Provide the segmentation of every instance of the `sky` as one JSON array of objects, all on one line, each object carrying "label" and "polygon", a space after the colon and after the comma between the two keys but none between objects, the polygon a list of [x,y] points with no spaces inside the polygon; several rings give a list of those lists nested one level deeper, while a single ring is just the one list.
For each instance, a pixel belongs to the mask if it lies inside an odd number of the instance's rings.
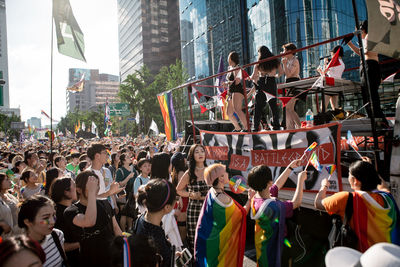
[{"label": "sky", "polygon": [[[10,103],[10,107],[16,108],[20,107],[22,120],[25,121],[32,117],[40,117],[43,125],[50,125],[50,120],[40,114],[42,109],[50,116],[51,52],[51,44],[52,0],[6,0],[7,33]],[[73,12],[78,23],[84,34],[86,63],[63,55],[58,53],[55,34],[53,46],[53,118],[57,120],[66,115],[66,89],[68,82],[69,68],[76,68],[99,69],[100,73],[119,75],[118,32],[117,0],[70,0]]]}]

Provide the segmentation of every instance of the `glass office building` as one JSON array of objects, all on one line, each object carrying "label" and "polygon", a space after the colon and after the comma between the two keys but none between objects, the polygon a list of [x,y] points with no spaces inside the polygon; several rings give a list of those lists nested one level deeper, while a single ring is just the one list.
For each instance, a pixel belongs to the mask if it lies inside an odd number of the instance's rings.
[{"label": "glass office building", "polygon": [[[270,48],[273,53],[280,53],[282,45],[289,42],[295,43],[297,47],[303,47],[349,33],[354,31],[354,15],[351,1],[343,0],[231,0],[227,1],[211,0],[180,0],[179,5],[182,60],[188,70],[189,76],[197,79],[211,75],[217,71],[220,55],[224,58],[225,70],[227,66],[226,58],[230,51],[235,50],[240,54],[241,64],[257,61],[257,48],[263,44]],[[329,51],[340,42],[335,42],[299,53],[298,56],[301,63],[301,77],[307,77],[316,74],[316,69],[320,63],[320,58],[329,55]],[[346,47],[344,60],[347,68],[356,67],[359,63],[359,58]],[[366,6],[364,0],[356,0],[361,21],[366,18]],[[358,73],[345,73],[345,77],[354,79],[358,78]]]},{"label": "glass office building", "polygon": [[[295,44],[299,48],[307,46],[355,31],[355,25],[352,2],[345,0],[247,0],[248,39],[250,60],[252,62],[257,60],[257,48],[262,45],[268,46],[274,54],[280,53],[282,45],[290,42]],[[316,69],[320,63],[320,58],[330,55],[329,51],[335,46],[339,44],[339,41],[316,47],[302,52],[297,55],[300,61],[301,67],[301,77],[308,77],[316,74]],[[345,55],[343,59],[347,68],[356,67],[359,65],[359,57],[349,50],[347,46],[344,48]],[[360,20],[365,19],[367,10],[364,0],[356,0]],[[344,78],[358,78],[358,74],[355,72],[344,73]]]}]

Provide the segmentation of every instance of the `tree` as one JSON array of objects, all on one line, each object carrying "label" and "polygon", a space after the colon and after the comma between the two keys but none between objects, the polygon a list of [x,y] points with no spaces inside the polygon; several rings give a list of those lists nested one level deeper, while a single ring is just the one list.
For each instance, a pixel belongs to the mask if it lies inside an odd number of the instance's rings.
[{"label": "tree", "polygon": [[96,124],[98,131],[100,137],[104,136],[104,129],[105,131],[104,122],[104,107],[98,106],[98,110],[86,111],[82,111],[76,110],[73,112],[69,112],[64,118],[63,116],[57,126],[57,129],[65,133],[65,129],[67,129],[74,135],[75,125],[78,125],[79,120],[80,124],[85,123],[86,131],[91,127],[93,121]]},{"label": "tree", "polygon": [[14,138],[18,139],[20,131],[19,130],[11,129],[11,122],[21,122],[21,118],[20,117],[13,114],[10,116],[8,116],[2,113],[0,113],[0,132],[2,132],[6,135],[4,136],[11,138],[11,140]]}]

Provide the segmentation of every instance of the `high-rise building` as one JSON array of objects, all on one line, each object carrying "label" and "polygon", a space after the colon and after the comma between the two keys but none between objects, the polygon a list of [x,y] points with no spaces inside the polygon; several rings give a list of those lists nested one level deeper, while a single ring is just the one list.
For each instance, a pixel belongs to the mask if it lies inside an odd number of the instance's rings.
[{"label": "high-rise building", "polygon": [[35,117],[31,117],[31,118],[27,120],[27,125],[30,125],[31,127],[35,126],[34,127],[39,129],[42,128],[41,122],[41,118]]},{"label": "high-rise building", "polygon": [[[257,49],[262,45],[269,47],[274,54],[280,53],[282,44],[292,42],[299,48],[352,32],[355,24],[352,5],[351,1],[339,0],[232,0],[228,1],[208,0],[180,0],[180,29],[182,42],[181,47],[182,59],[191,77],[200,78],[211,75],[217,71],[219,59],[222,55],[227,69],[227,57],[230,51],[234,50],[240,54],[241,64],[257,61]],[[315,70],[319,66],[321,57],[328,56],[330,51],[338,42],[337,42],[304,51],[298,54],[301,65],[301,76],[306,77],[316,74]],[[343,59],[347,67],[357,67],[360,59],[345,46],[345,55]],[[366,6],[364,0],[356,0],[360,19],[366,19]],[[356,78],[357,72],[344,74],[346,78]]]},{"label": "high-rise building", "polygon": [[181,58],[179,31],[178,1],[172,0],[118,0],[119,32],[120,75],[123,82],[126,79],[127,75],[131,74],[138,70],[145,64],[153,74],[157,74],[162,66],[168,66]]},{"label": "high-rise building", "polygon": [[6,11],[5,0],[0,0],[0,79],[4,80],[6,84],[0,86],[0,110],[4,111],[10,107],[9,100],[9,89],[8,66],[8,59],[7,38],[6,15]]},{"label": "high-rise building", "polygon": [[71,68],[69,71],[69,84],[73,84],[80,80],[83,74],[85,80],[83,92],[73,92],[67,91],[66,96],[67,108],[67,112],[72,112],[75,110],[79,110],[83,111],[94,110],[99,106],[105,104],[107,99],[111,103],[118,102],[119,82],[119,77],[114,75],[106,74],[99,74],[99,70],[95,69],[83,69]]}]

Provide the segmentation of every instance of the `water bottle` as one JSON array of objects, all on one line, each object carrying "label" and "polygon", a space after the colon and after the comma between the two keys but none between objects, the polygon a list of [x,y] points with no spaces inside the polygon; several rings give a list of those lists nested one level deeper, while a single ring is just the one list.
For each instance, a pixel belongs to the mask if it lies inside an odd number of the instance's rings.
[{"label": "water bottle", "polygon": [[306,114],[306,127],[313,127],[314,125],[314,116],[312,111],[310,110],[312,109],[308,109],[307,113]]}]

